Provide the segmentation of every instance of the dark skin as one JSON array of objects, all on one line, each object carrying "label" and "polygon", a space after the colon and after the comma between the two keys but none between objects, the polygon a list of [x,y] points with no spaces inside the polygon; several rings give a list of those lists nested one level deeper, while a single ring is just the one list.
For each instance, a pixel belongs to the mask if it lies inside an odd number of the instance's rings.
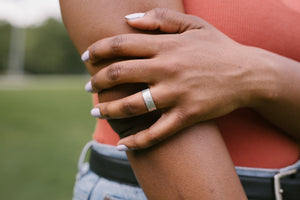
[{"label": "dark skin", "polygon": [[[185,129],[172,136],[166,141],[146,150],[131,152],[127,152],[128,157],[136,175],[148,199],[246,199],[245,195],[225,145],[218,129],[213,122],[208,122],[204,123],[200,123]],[[151,1],[142,0],[138,1],[127,0],[115,1],[108,3],[103,0],[92,0],[88,1],[78,0],[60,0],[64,22],[71,38],[80,53],[84,52],[86,48],[99,39],[125,33],[136,33],[137,30],[130,28],[124,19],[125,15],[135,12],[142,12],[157,7],[166,7],[183,12],[181,1],[168,0],[164,1],[155,0]],[[127,96],[140,90],[144,85],[141,87],[135,84],[115,87],[100,94],[100,101],[107,101]],[[153,123],[141,118],[137,118],[127,121],[120,120],[116,121],[118,127],[125,127],[143,129]],[[121,59],[114,59],[96,64],[88,61],[87,66],[92,75],[104,67]]]},{"label": "dark skin", "polygon": [[[127,22],[132,26],[144,30],[154,30],[159,29],[172,35],[151,36],[147,35],[121,35],[98,41],[89,47],[91,53],[90,60],[96,63],[99,59],[126,56],[148,58],[124,62],[117,62],[100,71],[91,79],[94,91],[99,91],[126,83],[146,82],[150,88],[155,102],[158,108],[163,111],[163,115],[153,126],[134,135],[121,140],[118,144],[124,144],[131,149],[146,148],[185,128],[201,121],[210,120],[227,114],[239,108],[251,108],[259,113],[270,122],[283,130],[289,135],[299,141],[300,123],[300,63],[296,61],[259,48],[242,45],[232,40],[203,20],[199,18],[169,11],[165,12],[164,18],[155,18],[154,12],[150,11],[142,18]],[[125,118],[143,114],[148,112],[140,93],[119,100],[102,103],[96,106],[101,112],[103,117],[114,118]],[[107,45],[117,38],[122,38],[122,44],[118,45],[119,50]],[[176,27],[179,23],[183,27]]]}]

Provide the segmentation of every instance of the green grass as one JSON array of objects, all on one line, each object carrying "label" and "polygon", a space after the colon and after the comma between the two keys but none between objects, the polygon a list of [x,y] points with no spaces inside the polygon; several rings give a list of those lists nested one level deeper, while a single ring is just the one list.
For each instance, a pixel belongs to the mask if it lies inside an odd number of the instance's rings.
[{"label": "green grass", "polygon": [[91,95],[85,92],[83,88],[88,77],[45,77],[31,77],[27,78],[15,77],[0,77],[0,156],[1,160],[0,165],[0,199],[11,200],[37,200],[41,199],[46,200],[62,200],[71,199],[76,170],[77,160],[81,150],[84,144],[91,139],[91,135],[96,121],[90,116],[89,111],[92,107]]}]

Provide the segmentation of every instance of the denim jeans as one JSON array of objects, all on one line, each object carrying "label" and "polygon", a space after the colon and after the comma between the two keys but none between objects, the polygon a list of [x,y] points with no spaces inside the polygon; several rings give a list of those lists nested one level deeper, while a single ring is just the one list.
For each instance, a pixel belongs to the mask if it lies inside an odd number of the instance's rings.
[{"label": "denim jeans", "polygon": [[98,143],[93,140],[86,145],[81,154],[78,165],[79,170],[76,177],[76,183],[75,183],[73,200],[147,200],[147,199],[143,191],[140,187],[133,186],[120,183],[106,179],[107,178],[100,177],[89,169],[89,163],[84,162],[88,149],[91,147],[96,151],[104,155],[120,159],[127,159],[126,153],[118,151],[114,146],[107,145]]},{"label": "denim jeans", "polygon": [[[89,163],[85,162],[85,158],[88,151],[91,147],[96,151],[104,155],[109,156],[115,158],[126,160],[127,158],[126,153],[118,151],[114,146],[107,145],[98,143],[95,141],[90,141],[84,148],[81,154],[78,165],[79,170],[76,179],[76,183],[75,183],[73,200],[147,200],[141,188],[116,182],[100,177],[89,169]],[[236,170],[239,175],[254,177],[273,177],[280,172],[284,172],[293,169],[300,169],[300,160],[294,164],[280,169],[266,169],[258,168],[240,167],[236,167]]]}]

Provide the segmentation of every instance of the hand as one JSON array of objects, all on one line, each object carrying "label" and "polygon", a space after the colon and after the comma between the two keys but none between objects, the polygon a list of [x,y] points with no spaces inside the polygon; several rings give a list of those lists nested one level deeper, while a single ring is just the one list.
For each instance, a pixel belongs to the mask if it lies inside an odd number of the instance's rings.
[{"label": "hand", "polygon": [[[97,92],[111,88],[117,85],[128,83],[147,83],[157,108],[162,111],[162,116],[149,128],[119,141],[119,145],[124,144],[130,149],[137,149],[149,147],[161,141],[175,133],[198,122],[213,119],[225,115],[238,108],[250,105],[253,101],[253,97],[257,94],[254,85],[256,79],[253,72],[256,65],[252,63],[252,49],[237,43],[226,36],[204,20],[200,18],[165,9],[155,9],[144,14],[138,14],[139,18],[131,19],[127,21],[130,26],[138,29],[152,31],[158,30],[166,34],[157,35],[143,34],[126,34],[100,40],[89,47],[88,51],[83,55],[83,59],[93,63],[97,63],[107,59],[119,57],[129,57],[134,59],[114,63],[103,69],[93,76],[87,90]],[[126,118],[143,114],[148,112],[140,92],[118,100],[97,104],[94,115],[103,118]]]}]

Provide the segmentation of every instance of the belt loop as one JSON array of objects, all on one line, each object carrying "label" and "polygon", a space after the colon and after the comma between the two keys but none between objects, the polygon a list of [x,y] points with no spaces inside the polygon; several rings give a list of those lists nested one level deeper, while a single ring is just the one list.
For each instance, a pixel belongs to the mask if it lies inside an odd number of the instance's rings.
[{"label": "belt loop", "polygon": [[283,171],[285,172],[280,172],[274,176],[274,184],[275,194],[276,200],[282,200],[282,193],[285,191],[281,188],[280,179],[281,179],[287,176],[297,173],[297,169],[292,169],[294,170]]},{"label": "belt loop", "polygon": [[80,171],[83,165],[86,158],[86,155],[88,151],[93,145],[95,142],[96,141],[91,140],[93,141],[88,142],[84,147],[80,155],[78,162],[78,170]]}]

